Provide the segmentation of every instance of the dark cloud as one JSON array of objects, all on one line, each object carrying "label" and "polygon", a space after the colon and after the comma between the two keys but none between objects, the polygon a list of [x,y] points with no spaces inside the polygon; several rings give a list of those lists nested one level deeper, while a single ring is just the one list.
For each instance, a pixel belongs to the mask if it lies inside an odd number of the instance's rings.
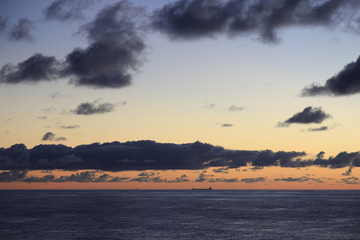
[{"label": "dark cloud", "polygon": [[[333,157],[326,159],[319,157],[315,159],[300,159],[305,156],[305,152],[274,152],[270,150],[260,151],[228,150],[221,147],[199,142],[183,144],[159,143],[152,141],[137,141],[135,142],[116,142],[99,144],[95,143],[87,145],[80,145],[76,147],[69,147],[62,145],[38,145],[31,149],[27,149],[25,145],[21,144],[14,145],[9,148],[0,148],[0,170],[50,170],[54,169],[73,170],[80,170],[84,169],[89,170],[120,171],[135,170],[141,171],[150,170],[173,170],[188,169],[199,170],[206,169],[210,167],[227,168],[235,168],[249,166],[260,168],[268,166],[274,166],[298,168],[312,166],[317,166],[335,168],[350,167],[348,166],[360,167],[360,152],[355,152],[351,153],[343,152]],[[202,172],[199,176],[198,181],[207,181],[211,175]],[[45,139],[55,140],[59,138],[51,134],[44,135]],[[155,177],[142,173],[143,176],[138,176],[139,180],[143,178]]]},{"label": "dark cloud", "polygon": [[43,120],[48,118],[45,116],[41,116],[39,117],[38,118],[38,119],[42,119]]},{"label": "dark cloud", "polygon": [[267,179],[263,177],[259,177],[257,178],[245,178],[240,180],[241,182],[248,183],[263,182]]},{"label": "dark cloud", "polygon": [[32,22],[26,18],[22,18],[18,20],[18,23],[12,26],[9,33],[9,38],[12,40],[18,41],[21,40],[33,41],[34,39],[34,38],[31,34],[31,29],[34,27]]},{"label": "dark cloud", "polygon": [[285,121],[278,124],[278,127],[285,127],[295,123],[302,124],[321,123],[326,119],[331,117],[332,116],[324,112],[321,108],[322,107],[313,107],[309,106],[309,107],[304,108],[304,110],[295,114],[290,118]]},{"label": "dark cloud", "polygon": [[[53,57],[47,57],[40,54],[36,54],[23,62],[19,63],[15,66],[8,64],[2,67],[0,74],[0,83],[9,83],[36,82],[46,80],[52,80],[61,78],[68,79],[70,84],[95,88],[120,88],[130,85],[133,79],[133,75],[137,73],[144,59],[144,52],[146,47],[144,42],[145,30],[144,24],[145,11],[141,8],[135,7],[127,1],[121,1],[113,5],[106,7],[98,13],[93,21],[81,27],[81,32],[85,34],[90,44],[85,48],[75,48],[71,53],[67,54],[64,61],[58,61]],[[13,29],[14,35],[19,39],[28,37],[26,29],[31,28],[27,21],[23,20]],[[69,1],[56,1],[55,4],[67,4]]]},{"label": "dark cloud", "polygon": [[302,92],[302,96],[312,96],[323,95],[338,96],[342,96],[360,93],[360,56],[356,61],[348,64],[336,75],[327,80],[323,86],[316,85],[314,84],[310,86],[303,89]]},{"label": "dark cloud", "polygon": [[72,112],[78,115],[85,115],[102,114],[114,111],[115,107],[115,105],[111,103],[100,103],[97,101],[93,101],[95,102],[88,102],[82,103],[75,108]]},{"label": "dark cloud", "polygon": [[60,125],[60,128],[65,129],[73,129],[80,128],[80,126],[75,124],[73,125]]},{"label": "dark cloud", "polygon": [[1,68],[0,73],[0,83],[12,84],[16,84],[24,82],[31,83],[35,83],[41,81],[48,81],[55,80],[58,76],[60,70],[60,66],[58,61],[53,57],[44,56],[40,54],[36,54],[24,61],[17,64],[18,65],[7,64]]},{"label": "dark cloud", "polygon": [[230,0],[226,1],[214,0],[209,1],[205,0],[179,0],[165,5],[161,8],[155,11],[152,17],[152,25],[155,29],[168,35],[173,39],[195,39],[205,37],[213,37],[221,34],[225,34],[229,36],[245,36],[251,34],[257,34],[264,42],[277,42],[279,38],[276,33],[281,29],[289,27],[307,27],[320,26],[325,27],[341,25],[348,26],[355,21],[357,12],[359,5],[358,1],[330,0],[319,1],[307,0],[260,0],[256,1],[250,0]]},{"label": "dark cloud", "polygon": [[226,14],[222,10],[224,6],[221,1],[215,0],[197,0],[195,1],[182,0],[167,4],[160,9],[155,11],[152,17],[152,23],[154,28],[167,34],[172,38],[188,39],[197,38],[205,36],[213,36],[224,29],[227,18]]},{"label": "dark cloud", "polygon": [[323,131],[327,131],[328,129],[328,127],[326,126],[321,126],[323,127],[315,128],[309,128],[308,131],[313,132]]},{"label": "dark cloud", "polygon": [[54,133],[50,132],[48,132],[42,137],[42,141],[64,141],[67,139],[64,137],[57,137]]},{"label": "dark cloud", "polygon": [[5,31],[5,30],[7,27],[7,21],[4,17],[0,16],[0,34]]},{"label": "dark cloud", "polygon": [[233,127],[233,124],[225,123],[220,126],[222,127]]},{"label": "dark cloud", "polygon": [[128,1],[121,1],[113,5],[105,8],[98,13],[94,21],[83,26],[81,31],[85,32],[90,43],[88,47],[84,49],[79,48],[75,49],[66,56],[65,65],[63,75],[71,78],[71,83],[80,86],[85,86],[97,88],[120,88],[131,84],[133,73],[137,72],[143,60],[142,56],[145,49],[145,44],[143,40],[143,36],[142,29],[138,20],[144,13],[143,9],[132,6]]},{"label": "dark cloud", "polygon": [[240,106],[237,106],[233,105],[229,107],[228,110],[228,111],[232,111],[232,112],[236,111],[240,111],[244,110],[244,107]]},{"label": "dark cloud", "polygon": [[44,10],[44,16],[46,20],[56,20],[64,22],[64,21],[82,19],[83,17],[82,11],[93,3],[93,1],[89,0],[75,0],[77,1],[69,0],[56,0]]},{"label": "dark cloud", "polygon": [[349,166],[354,166],[359,167],[360,165],[360,152],[356,152],[350,153],[346,152],[342,152],[340,153],[334,157],[330,157],[326,160],[321,157],[314,160],[314,165],[316,165],[334,168],[341,168]]}]

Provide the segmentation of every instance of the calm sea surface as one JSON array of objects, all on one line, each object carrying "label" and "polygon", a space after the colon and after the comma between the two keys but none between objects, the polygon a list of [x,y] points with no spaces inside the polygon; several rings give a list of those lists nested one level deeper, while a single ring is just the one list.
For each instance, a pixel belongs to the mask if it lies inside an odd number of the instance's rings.
[{"label": "calm sea surface", "polygon": [[360,239],[360,191],[304,191],[242,190],[237,191],[223,190],[203,191],[179,190],[129,190],[53,190],[49,191],[15,190],[10,191],[4,190],[0,192],[0,239],[106,239],[249,239],[253,240],[262,239],[320,239],[333,240]]}]

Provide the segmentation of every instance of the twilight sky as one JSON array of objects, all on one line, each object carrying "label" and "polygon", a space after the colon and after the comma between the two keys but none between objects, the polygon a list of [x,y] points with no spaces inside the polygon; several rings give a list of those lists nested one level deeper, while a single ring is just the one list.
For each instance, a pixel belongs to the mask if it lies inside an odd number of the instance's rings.
[{"label": "twilight sky", "polygon": [[189,188],[193,187],[278,189],[360,189],[360,156],[358,144],[360,137],[360,113],[356,111],[360,96],[360,2],[356,0],[175,0],[170,1],[54,0],[5,0],[0,2],[0,151],[0,188]]}]

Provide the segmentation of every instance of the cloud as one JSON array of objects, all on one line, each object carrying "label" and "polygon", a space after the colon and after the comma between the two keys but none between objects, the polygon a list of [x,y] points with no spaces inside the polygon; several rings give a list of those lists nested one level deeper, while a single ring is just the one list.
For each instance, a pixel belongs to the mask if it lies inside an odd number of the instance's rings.
[{"label": "cloud", "polygon": [[226,171],[230,168],[226,167],[222,167],[222,168],[213,169],[214,174],[215,173],[220,173],[227,174],[230,172]]},{"label": "cloud", "polygon": [[244,110],[244,107],[240,106],[237,106],[233,105],[229,107],[228,110],[228,111],[232,111],[232,112],[236,111],[240,111]]},{"label": "cloud", "polygon": [[222,127],[233,127],[233,124],[225,123],[220,126]]},{"label": "cloud", "polygon": [[54,80],[57,78],[59,71],[59,63],[54,57],[50,57],[44,56],[40,54],[36,54],[24,61],[17,64],[18,65],[7,64],[1,68],[0,73],[0,83],[12,84],[16,84],[24,82],[31,83],[35,83],[41,81],[49,81]]},{"label": "cloud", "polygon": [[[198,142],[182,144],[162,143],[145,141],[126,142],[122,143],[118,142],[104,143],[103,144],[95,143],[87,145],[81,145],[74,147],[70,147],[63,145],[38,145],[31,149],[27,149],[25,145],[21,144],[14,145],[9,148],[0,148],[0,170],[51,170],[55,169],[70,170],[85,170],[122,171],[135,170],[139,171],[152,170],[203,170],[210,167],[225,168],[236,168],[248,166],[260,168],[268,166],[275,166],[297,168],[313,166],[317,166],[333,168],[340,168],[352,166],[355,167],[360,167],[360,152],[342,152],[334,157],[330,157],[326,159],[320,156],[313,159],[301,159],[305,157],[305,152],[286,152],[282,151],[274,152],[270,150],[258,151],[234,150],[230,150],[204,143]],[[59,139],[55,134],[50,132],[43,137],[53,141]],[[211,176],[204,172],[199,176],[198,181],[205,181]],[[138,176],[139,178],[148,176]]]},{"label": "cloud", "polygon": [[8,182],[19,181],[23,180],[27,173],[27,171],[25,170],[11,170],[7,172],[1,172],[0,175],[0,182]]},{"label": "cloud", "polygon": [[[76,48],[66,56],[64,61],[59,61],[54,57],[48,57],[41,54],[36,54],[24,61],[19,63],[15,66],[8,64],[2,67],[0,74],[0,83],[10,83],[14,84],[28,82],[46,81],[60,79],[70,79],[68,83],[78,86],[84,86],[94,88],[119,88],[127,86],[131,84],[133,79],[133,75],[137,73],[144,60],[144,53],[146,46],[143,39],[145,35],[144,19],[145,11],[141,8],[135,7],[127,1],[121,1],[113,5],[106,7],[99,12],[93,21],[81,27],[81,32],[85,34],[88,40],[89,44],[86,48]],[[28,22],[23,20],[17,29],[17,38],[29,38],[25,30],[30,28]],[[67,1],[56,1],[59,5],[67,3]]]},{"label": "cloud", "polygon": [[5,31],[5,30],[7,27],[7,21],[4,17],[0,16],[0,34]]},{"label": "cloud", "polygon": [[345,178],[341,179],[342,182],[346,184],[360,184],[360,179],[356,177],[348,177],[350,178]]},{"label": "cloud", "polygon": [[229,183],[238,182],[238,179],[236,178],[232,178],[228,179],[224,178],[212,178],[207,181],[208,182],[224,182]]},{"label": "cloud", "polygon": [[75,125],[77,124],[73,125],[60,125],[60,128],[65,129],[73,129],[80,128],[80,125]]},{"label": "cloud", "polygon": [[97,99],[96,101],[92,102],[88,102],[82,103],[75,108],[75,109],[70,112],[72,112],[78,115],[85,115],[102,114],[114,111],[115,107],[115,105],[111,103],[99,103]]},{"label": "cloud", "polygon": [[64,141],[67,139],[64,137],[56,137],[56,135],[55,134],[51,132],[47,132],[42,138],[42,141]]},{"label": "cloud", "polygon": [[17,41],[23,40],[32,41],[34,40],[34,38],[31,34],[31,29],[34,27],[32,22],[26,18],[22,18],[18,20],[18,23],[12,26],[9,33],[9,39]]},{"label": "cloud", "polygon": [[248,183],[263,182],[267,179],[263,177],[259,177],[257,178],[245,178],[240,180],[241,182]]},{"label": "cloud", "polygon": [[321,123],[326,119],[331,117],[332,116],[324,112],[321,108],[322,107],[313,107],[309,106],[309,107],[304,108],[304,110],[295,114],[291,117],[285,121],[278,124],[278,127],[286,127],[292,124],[296,123],[301,124],[320,123]]},{"label": "cloud", "polygon": [[89,0],[78,0],[74,1],[70,0],[56,0],[44,10],[44,16],[46,20],[57,20],[62,22],[70,20],[76,20],[84,18],[82,11],[93,3],[93,1]]},{"label": "cloud", "polygon": [[321,126],[323,127],[315,128],[309,128],[308,131],[313,132],[323,131],[327,131],[328,129],[328,127],[326,126]]},{"label": "cloud", "polygon": [[48,118],[45,116],[41,116],[39,117],[38,118],[38,119],[42,119],[43,120]]},{"label": "cloud", "polygon": [[211,36],[223,30],[227,19],[227,17],[222,11],[223,5],[220,1],[214,0],[201,0],[193,1],[181,0],[170,3],[155,11],[152,17],[152,24],[154,28],[162,32],[166,33],[172,38],[188,39],[197,38],[204,36]]},{"label": "cloud", "polygon": [[240,1],[236,0],[221,1],[219,0],[179,0],[165,5],[154,12],[152,18],[152,26],[157,30],[168,35],[172,39],[196,39],[206,37],[214,37],[221,34],[225,34],[229,36],[237,36],[258,35],[263,42],[275,42],[280,41],[277,32],[281,29],[291,27],[306,27],[320,26],[325,27],[341,25],[350,26],[354,21],[356,26],[356,15],[359,5],[357,1],[326,0],[324,1],[302,0],[276,0],[272,1],[262,0],[257,1],[247,0]]},{"label": "cloud", "polygon": [[126,1],[121,1],[113,5],[105,8],[98,13],[95,20],[83,26],[82,30],[87,36],[90,44],[86,49],[76,48],[66,56],[65,65],[63,75],[71,78],[71,83],[77,86],[86,86],[96,88],[118,88],[130,85],[132,80],[132,74],[138,71],[143,59],[142,56],[146,46],[143,40],[142,28],[139,20],[144,13],[142,8],[135,7]]},{"label": "cloud", "polygon": [[293,178],[293,177],[284,178],[280,178],[274,179],[274,181],[278,181],[293,182],[301,182],[308,181],[311,179],[307,177],[302,176],[304,177]]},{"label": "cloud", "polygon": [[360,93],[360,56],[356,61],[348,64],[336,75],[327,80],[323,86],[316,85],[314,84],[303,89],[302,92],[302,96],[316,96],[320,95],[341,96],[351,95],[353,94]]}]

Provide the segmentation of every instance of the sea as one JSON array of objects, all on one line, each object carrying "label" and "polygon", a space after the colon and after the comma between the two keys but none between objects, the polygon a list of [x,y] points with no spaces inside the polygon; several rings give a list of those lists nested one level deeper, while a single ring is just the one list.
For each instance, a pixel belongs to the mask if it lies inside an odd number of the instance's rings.
[{"label": "sea", "polygon": [[287,239],[360,240],[360,191],[338,190],[331,191],[303,190],[216,190],[209,191],[192,190],[0,190],[0,239],[52,240],[79,239],[196,239]]}]

